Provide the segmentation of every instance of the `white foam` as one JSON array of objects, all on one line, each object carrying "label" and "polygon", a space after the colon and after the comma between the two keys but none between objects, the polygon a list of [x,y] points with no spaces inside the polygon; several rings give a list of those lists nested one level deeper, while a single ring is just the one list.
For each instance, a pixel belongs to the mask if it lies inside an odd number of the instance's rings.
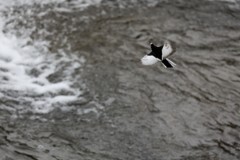
[{"label": "white foam", "polygon": [[[38,30],[39,35],[46,35],[47,31],[43,29],[36,29],[36,26],[32,26],[33,29],[15,30],[15,18],[20,18],[22,22],[25,18],[20,16],[15,17],[11,17],[12,9],[17,6],[41,4],[39,5],[52,3],[56,7],[52,9],[60,11],[70,11],[74,9],[85,8],[91,5],[96,5],[102,2],[99,0],[73,0],[69,1],[63,0],[0,0],[0,98],[4,98],[11,102],[19,102],[19,105],[15,104],[11,106],[7,106],[1,105],[0,108],[6,108],[9,110],[18,110],[19,113],[24,112],[47,113],[58,107],[65,110],[68,110],[68,103],[70,103],[81,99],[82,92],[79,88],[73,87],[76,83],[78,87],[80,82],[79,83],[80,75],[75,75],[74,71],[81,69],[83,63],[85,63],[85,59],[72,53],[64,53],[67,52],[60,49],[55,53],[50,53],[49,49],[49,42],[41,40],[32,40],[30,36],[32,32]],[[30,5],[26,11],[27,15],[36,14],[32,9]],[[8,20],[2,15],[2,13],[7,11]],[[3,31],[5,26],[5,22],[8,22],[8,30]],[[40,17],[46,14],[47,10],[38,14]],[[48,79],[52,76],[57,82],[53,82]],[[19,32],[21,33],[21,37],[15,35]]]},{"label": "white foam", "polygon": [[94,113],[98,115],[98,110],[95,108],[90,108],[86,109],[78,109],[77,112],[78,115],[86,114],[90,113]]},{"label": "white foam", "polygon": [[[22,110],[20,112],[25,112],[30,111],[38,113],[47,113],[51,111],[56,107],[64,107],[69,102],[77,100],[81,96],[82,92],[77,88],[73,88],[74,79],[71,77],[75,69],[80,69],[84,62],[84,58],[80,57],[74,56],[74,54],[67,54],[62,51],[58,51],[60,52],[56,54],[48,52],[48,42],[35,41],[31,41],[32,45],[28,45],[29,38],[25,38],[17,37],[9,33],[3,33],[4,19],[0,17],[0,88],[1,97],[4,97],[11,101],[12,100],[16,100],[22,103],[28,103],[30,106],[23,106],[14,109]],[[54,83],[49,81],[48,77],[58,71],[62,70],[61,65],[64,64],[68,64],[65,72],[62,72],[62,77],[60,74],[60,80]],[[13,91],[17,93],[17,98],[4,94],[9,91]],[[38,71],[37,75],[32,75],[31,72],[34,69]],[[61,92],[65,92],[64,94]]]},{"label": "white foam", "polygon": [[3,6],[13,6],[26,5],[41,4],[57,3],[61,3],[65,1],[66,0],[0,0],[0,5]]},{"label": "white foam", "polygon": [[[70,9],[83,9],[87,7],[92,5],[96,5],[100,3],[101,3],[102,0],[73,0],[69,1],[65,0],[0,0],[0,8],[10,7],[14,6],[31,5],[37,4],[40,5],[49,4],[53,4],[57,7],[54,9],[64,12],[68,12],[72,10]],[[60,8],[58,4],[61,4],[61,6]]]}]

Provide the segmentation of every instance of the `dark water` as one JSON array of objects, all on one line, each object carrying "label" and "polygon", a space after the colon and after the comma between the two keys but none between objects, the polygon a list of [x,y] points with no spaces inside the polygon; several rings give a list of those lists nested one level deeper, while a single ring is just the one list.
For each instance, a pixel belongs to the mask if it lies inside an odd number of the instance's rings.
[{"label": "dark water", "polygon": [[[58,4],[52,3],[29,5],[18,5],[5,8],[2,12],[6,22],[2,31],[4,35],[15,35],[19,39],[31,39],[19,47],[30,46],[29,50],[14,52],[13,57],[28,52],[28,59],[24,58],[15,63],[1,55],[6,52],[0,52],[1,65],[0,70],[1,81],[0,88],[0,160],[7,160],[144,160],[240,160],[240,26],[240,2],[214,1],[152,1],[148,0],[130,1],[104,0],[99,4],[90,6],[84,9],[78,6],[76,1],[68,1]],[[167,70],[160,63],[149,67],[141,65],[140,58],[149,52],[149,43],[153,42],[160,45],[166,38],[177,43],[177,53],[171,58],[178,66],[172,70]],[[8,79],[4,74],[14,72],[3,65],[11,63],[15,67],[23,66],[25,73],[22,81]],[[44,57],[35,63],[36,57]],[[34,58],[31,53],[37,52]]]}]

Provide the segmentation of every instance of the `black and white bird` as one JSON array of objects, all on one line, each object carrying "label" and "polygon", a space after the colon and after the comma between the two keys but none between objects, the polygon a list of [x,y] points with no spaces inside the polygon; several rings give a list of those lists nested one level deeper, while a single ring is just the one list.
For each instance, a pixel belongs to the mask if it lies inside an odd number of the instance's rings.
[{"label": "black and white bird", "polygon": [[158,47],[151,43],[151,49],[152,51],[148,54],[144,56],[141,60],[142,64],[145,65],[152,65],[158,62],[159,61],[161,61],[165,68],[173,68],[176,64],[167,58],[170,56],[176,51],[175,45],[171,42],[167,40],[168,41],[165,41],[163,46]]}]

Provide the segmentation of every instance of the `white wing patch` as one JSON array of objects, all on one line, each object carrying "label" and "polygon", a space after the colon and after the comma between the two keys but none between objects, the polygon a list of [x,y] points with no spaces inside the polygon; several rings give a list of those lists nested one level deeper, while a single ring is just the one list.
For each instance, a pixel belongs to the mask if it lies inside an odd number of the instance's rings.
[{"label": "white wing patch", "polygon": [[162,53],[162,57],[160,58],[164,59],[171,55],[173,52],[173,50],[171,46],[167,48],[166,46],[163,46]]},{"label": "white wing patch", "polygon": [[142,64],[145,65],[152,65],[158,62],[159,60],[153,56],[149,55],[145,55],[141,60]]}]

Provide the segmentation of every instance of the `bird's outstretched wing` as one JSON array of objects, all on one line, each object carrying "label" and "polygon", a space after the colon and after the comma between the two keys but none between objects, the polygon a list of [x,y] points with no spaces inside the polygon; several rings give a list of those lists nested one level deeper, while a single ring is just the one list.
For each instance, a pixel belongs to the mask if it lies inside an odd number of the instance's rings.
[{"label": "bird's outstretched wing", "polygon": [[158,62],[159,60],[152,55],[145,55],[141,60],[142,64],[145,65],[152,65]]}]

